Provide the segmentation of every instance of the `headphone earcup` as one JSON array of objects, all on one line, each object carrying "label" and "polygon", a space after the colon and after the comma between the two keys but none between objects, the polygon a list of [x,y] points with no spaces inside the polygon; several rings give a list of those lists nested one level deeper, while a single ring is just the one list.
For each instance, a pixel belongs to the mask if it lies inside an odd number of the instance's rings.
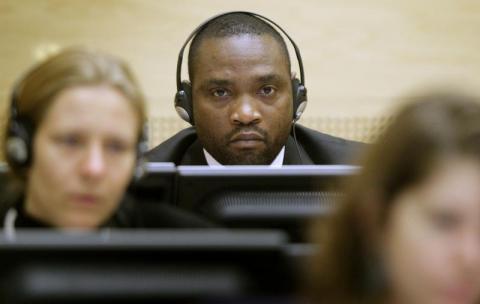
[{"label": "headphone earcup", "polygon": [[191,95],[192,90],[189,82],[182,81],[180,90],[176,93],[174,102],[176,111],[181,118],[192,125],[194,125],[193,113],[193,109]]},{"label": "headphone earcup", "polygon": [[149,149],[148,142],[148,123],[146,122],[143,127],[141,135],[139,141],[137,145],[136,158],[136,165],[133,174],[133,181],[137,181],[141,179],[144,175],[146,171],[146,167],[147,163],[146,154],[147,153]]},{"label": "headphone earcup", "polygon": [[302,84],[298,78],[294,78],[293,80],[292,78],[292,84],[293,106],[293,120],[296,121],[300,118],[304,111],[307,105],[307,92],[306,87]]},{"label": "headphone earcup", "polygon": [[30,137],[28,129],[26,123],[17,119],[13,119],[9,122],[8,129],[8,133],[6,143],[6,157],[11,164],[19,168],[27,166],[29,164],[31,156]]}]

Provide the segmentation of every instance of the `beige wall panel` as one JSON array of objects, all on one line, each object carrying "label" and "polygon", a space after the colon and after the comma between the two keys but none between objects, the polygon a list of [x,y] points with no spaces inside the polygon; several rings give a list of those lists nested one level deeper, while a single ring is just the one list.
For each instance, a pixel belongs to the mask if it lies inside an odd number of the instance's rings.
[{"label": "beige wall panel", "polygon": [[301,49],[305,64],[310,103],[305,114],[306,120],[321,117],[370,117],[386,113],[395,103],[395,98],[405,93],[425,86],[451,84],[468,88],[480,94],[480,0],[406,0],[400,1],[378,0],[338,0],[268,1],[252,0],[234,1],[198,0],[175,0],[0,0],[0,97],[4,106],[12,83],[35,59],[56,46],[86,45],[102,49],[125,58],[132,65],[148,97],[151,117],[174,117],[172,102],[175,91],[175,66],[179,48],[193,28],[212,15],[229,10],[251,10],[267,16],[280,23],[295,40]]}]

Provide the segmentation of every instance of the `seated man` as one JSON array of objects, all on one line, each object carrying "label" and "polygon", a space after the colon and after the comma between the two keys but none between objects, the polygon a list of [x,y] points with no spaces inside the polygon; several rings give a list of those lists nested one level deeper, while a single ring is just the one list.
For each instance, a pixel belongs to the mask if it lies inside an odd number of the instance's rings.
[{"label": "seated man", "polygon": [[[292,77],[290,60],[287,47],[281,35],[266,21],[270,19],[251,13],[241,12],[233,12],[220,15],[209,20],[194,31],[181,50],[177,70],[177,92],[175,103],[180,116],[194,126],[181,131],[146,154],[150,161],[166,161],[181,165],[270,165],[275,166],[301,164],[329,164],[348,163],[352,155],[362,144],[330,136],[295,124],[302,113],[306,103],[306,90],[304,86],[303,69],[300,55],[295,44],[282,29],[278,27],[290,40],[296,50],[300,68],[301,80]],[[192,36],[188,59],[190,82],[181,82],[180,74],[183,50]]]}]

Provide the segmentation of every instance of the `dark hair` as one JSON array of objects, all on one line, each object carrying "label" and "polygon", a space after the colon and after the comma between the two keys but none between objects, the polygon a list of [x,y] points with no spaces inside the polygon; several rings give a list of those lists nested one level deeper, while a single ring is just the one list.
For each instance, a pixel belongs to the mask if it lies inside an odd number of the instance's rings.
[{"label": "dark hair", "polygon": [[387,278],[382,276],[383,271],[377,255],[377,239],[382,228],[388,220],[393,201],[403,191],[427,178],[438,163],[452,156],[468,157],[480,161],[480,101],[474,97],[451,93],[434,93],[410,98],[408,104],[399,112],[390,126],[374,145],[368,150],[362,164],[363,170],[349,181],[345,197],[335,215],[326,223],[317,223],[312,231],[314,241],[320,244],[320,252],[313,259],[310,269],[309,293],[316,300],[323,303],[374,303],[384,297],[388,291]]},{"label": "dark hair", "polygon": [[230,13],[216,18],[209,22],[196,34],[191,43],[188,56],[188,69],[190,81],[193,81],[193,73],[195,65],[195,61],[197,57],[200,46],[205,39],[212,38],[224,38],[245,35],[255,35],[259,36],[264,35],[268,35],[274,38],[278,43],[285,56],[289,71],[290,69],[290,59],[287,47],[283,38],[269,23],[257,17],[244,13]]}]

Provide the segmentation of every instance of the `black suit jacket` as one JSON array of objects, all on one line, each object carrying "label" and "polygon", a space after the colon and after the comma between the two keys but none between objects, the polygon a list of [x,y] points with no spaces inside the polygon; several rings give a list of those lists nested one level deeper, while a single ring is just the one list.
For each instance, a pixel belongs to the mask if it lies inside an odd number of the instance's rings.
[{"label": "black suit jacket", "polygon": [[[298,144],[298,151],[292,134],[290,135],[285,145],[284,165],[313,164],[350,164],[357,158],[356,155],[364,144],[339,138],[316,131],[297,124],[296,127],[296,132]],[[146,156],[149,161],[156,162],[173,162],[177,165],[207,165],[202,146],[199,141],[194,127],[189,127],[179,132],[148,152]]]}]

